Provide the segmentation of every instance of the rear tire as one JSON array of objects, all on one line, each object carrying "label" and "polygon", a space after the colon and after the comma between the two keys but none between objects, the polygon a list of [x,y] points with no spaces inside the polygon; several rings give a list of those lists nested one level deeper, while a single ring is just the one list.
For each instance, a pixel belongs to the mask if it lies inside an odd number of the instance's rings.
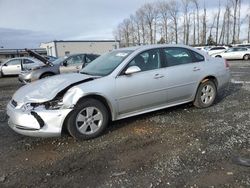
[{"label": "rear tire", "polygon": [[193,104],[198,108],[206,108],[212,105],[214,102],[217,95],[217,90],[216,86],[214,82],[210,80],[207,80],[199,85],[194,102]]},{"label": "rear tire", "polygon": [[250,59],[250,55],[248,54],[247,54],[243,56],[243,60],[249,60]]},{"label": "rear tire", "polygon": [[41,79],[55,75],[51,73],[45,73],[41,75],[40,78]]},{"label": "rear tire", "polygon": [[108,123],[109,119],[108,111],[104,104],[99,101],[98,100],[89,98],[90,99],[86,99],[82,102],[77,105],[70,115],[66,123],[67,123],[67,129],[71,136],[77,139],[82,140],[86,140],[98,137],[106,128]]}]

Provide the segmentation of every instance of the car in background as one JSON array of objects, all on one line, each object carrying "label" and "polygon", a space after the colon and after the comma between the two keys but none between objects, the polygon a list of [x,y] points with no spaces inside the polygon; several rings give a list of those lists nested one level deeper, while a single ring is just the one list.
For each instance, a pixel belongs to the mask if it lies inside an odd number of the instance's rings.
[{"label": "car in background", "polygon": [[45,63],[41,66],[29,69],[22,71],[19,75],[19,81],[25,84],[30,83],[30,82],[44,78],[58,74],[64,73],[77,72],[78,72],[85,66],[99,56],[100,55],[92,54],[84,54],[86,53],[80,54],[75,54],[68,56],[62,57],[52,62],[49,62],[45,57],[43,61],[42,59],[43,57],[36,53],[31,51],[28,52],[37,58],[39,58]]},{"label": "car in background", "polygon": [[26,71],[24,70],[30,69],[41,66],[43,63],[40,61],[36,59],[28,57],[16,57],[18,58],[13,58],[8,60],[3,63],[0,64],[0,77],[5,76],[15,75],[19,75],[21,72],[22,71]]},{"label": "car in background", "polygon": [[205,51],[206,52],[213,47],[209,46],[195,46],[194,48],[198,49],[199,50]]},{"label": "car in background", "polygon": [[250,44],[240,44],[236,46],[239,47],[245,47],[249,49],[250,49]]},{"label": "car in background", "polygon": [[213,57],[217,57],[224,58],[230,60],[234,60],[238,59],[249,60],[250,58],[250,49],[243,47],[232,47],[234,48],[229,48],[229,49],[223,52],[212,55]]},{"label": "car in background", "polygon": [[48,61],[52,62],[58,59],[57,57],[51,56],[44,56]]},{"label": "car in background", "polygon": [[96,59],[78,73],[64,74],[51,77],[37,81],[20,88],[13,96],[7,107],[7,113],[9,117],[9,126],[16,132],[29,136],[48,137],[61,135],[62,130],[67,130],[71,135],[77,139],[90,139],[99,136],[105,129],[110,121],[113,121],[178,105],[191,102],[198,108],[205,108],[211,106],[214,102],[218,93],[228,85],[230,78],[230,71],[227,63],[224,59],[218,58],[214,58],[203,52],[187,46],[181,45],[149,45],[126,48],[121,48],[105,54]]},{"label": "car in background", "polygon": [[212,55],[226,51],[228,48],[229,47],[221,46],[216,46],[218,47],[213,47],[208,50],[207,53],[211,56]]}]

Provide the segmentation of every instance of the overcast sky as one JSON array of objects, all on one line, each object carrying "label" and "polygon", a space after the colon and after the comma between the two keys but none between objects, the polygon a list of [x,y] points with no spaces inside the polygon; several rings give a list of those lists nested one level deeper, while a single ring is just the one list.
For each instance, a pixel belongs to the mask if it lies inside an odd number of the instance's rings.
[{"label": "overcast sky", "polygon": [[[0,0],[0,47],[9,48],[23,48],[27,47],[29,48],[33,47],[34,48],[39,47],[40,42],[45,42],[53,40],[62,40],[107,39],[113,39],[113,31],[116,27],[123,19],[128,17],[144,4],[148,2],[153,2],[158,0]],[[206,1],[207,7],[212,8],[217,6],[219,0],[211,0]],[[242,0],[245,1],[250,1],[250,0]]]}]

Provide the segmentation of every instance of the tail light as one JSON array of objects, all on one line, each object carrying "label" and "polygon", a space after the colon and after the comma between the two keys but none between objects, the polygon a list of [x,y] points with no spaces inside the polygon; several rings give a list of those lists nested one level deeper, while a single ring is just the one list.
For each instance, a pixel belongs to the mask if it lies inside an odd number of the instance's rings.
[{"label": "tail light", "polygon": [[229,61],[225,60],[225,67],[228,68],[230,67],[228,62]]}]

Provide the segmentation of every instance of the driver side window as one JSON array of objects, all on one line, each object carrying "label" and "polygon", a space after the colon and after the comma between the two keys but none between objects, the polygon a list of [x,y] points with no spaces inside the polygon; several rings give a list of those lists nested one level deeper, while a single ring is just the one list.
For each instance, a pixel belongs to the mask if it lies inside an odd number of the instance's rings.
[{"label": "driver side window", "polygon": [[141,70],[141,71],[145,71],[157,69],[161,67],[160,56],[160,50],[158,49],[152,49],[154,50],[149,50],[141,53],[136,56],[128,65],[128,67],[134,66],[138,66]]}]

